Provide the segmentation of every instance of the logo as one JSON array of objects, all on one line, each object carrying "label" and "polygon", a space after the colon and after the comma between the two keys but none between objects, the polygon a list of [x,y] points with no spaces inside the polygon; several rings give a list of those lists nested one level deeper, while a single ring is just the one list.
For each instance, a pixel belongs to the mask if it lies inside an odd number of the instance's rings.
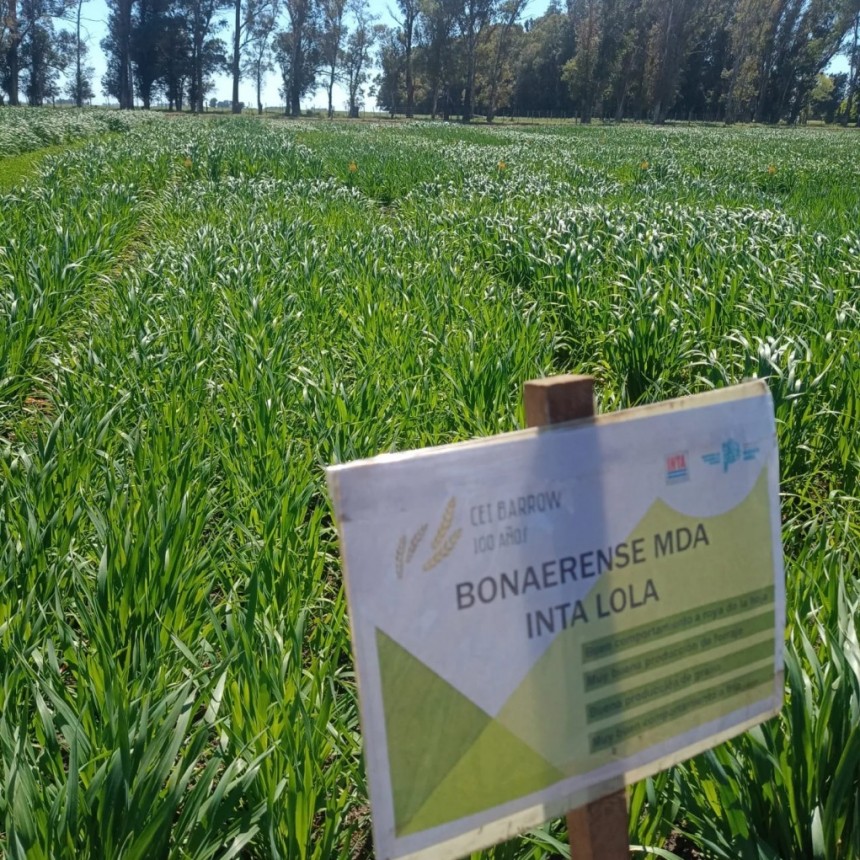
[{"label": "logo", "polygon": [[759,447],[746,444],[741,445],[738,441],[730,438],[723,442],[719,451],[708,453],[702,456],[703,461],[710,466],[717,466],[722,465],[722,469],[725,474],[734,463],[738,462],[755,460],[759,453]]},{"label": "logo", "polygon": [[[448,502],[444,510],[440,524],[432,540],[429,555],[421,566],[424,572],[428,572],[437,566],[453,551],[460,539],[462,532],[460,527],[451,532],[456,506],[456,497],[452,497]],[[395,571],[398,579],[402,578],[407,568],[412,561],[420,547],[428,529],[427,523],[421,525],[415,533],[409,539],[407,535],[401,535],[395,554]]]},{"label": "logo", "polygon": [[679,452],[666,457],[666,480],[667,484],[674,484],[684,482],[689,480],[689,473],[687,465],[687,452]]}]

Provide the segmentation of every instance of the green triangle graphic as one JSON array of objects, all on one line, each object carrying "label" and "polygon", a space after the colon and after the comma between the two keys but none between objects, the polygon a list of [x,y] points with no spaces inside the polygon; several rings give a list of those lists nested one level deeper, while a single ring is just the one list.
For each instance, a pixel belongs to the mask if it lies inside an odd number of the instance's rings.
[{"label": "green triangle graphic", "polygon": [[383,632],[377,628],[377,641],[394,807],[395,829],[399,836],[424,803],[490,722],[491,718],[475,704]]},{"label": "green triangle graphic", "polygon": [[417,832],[500,805],[548,787],[563,779],[563,775],[501,724],[492,721],[477,740],[447,775],[403,831],[407,833]]}]

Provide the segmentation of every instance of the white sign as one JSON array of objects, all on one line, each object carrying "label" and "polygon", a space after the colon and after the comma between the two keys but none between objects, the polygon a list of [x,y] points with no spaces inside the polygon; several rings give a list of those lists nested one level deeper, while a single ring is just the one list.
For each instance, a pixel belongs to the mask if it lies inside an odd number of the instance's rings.
[{"label": "white sign", "polygon": [[357,668],[377,856],[381,858],[454,857],[500,841],[628,782],[638,780],[720,742],[779,712],[782,699],[784,604],[776,435],[771,397],[763,381],[549,428],[533,429],[466,443],[379,457],[328,469],[329,485],[339,526]]}]

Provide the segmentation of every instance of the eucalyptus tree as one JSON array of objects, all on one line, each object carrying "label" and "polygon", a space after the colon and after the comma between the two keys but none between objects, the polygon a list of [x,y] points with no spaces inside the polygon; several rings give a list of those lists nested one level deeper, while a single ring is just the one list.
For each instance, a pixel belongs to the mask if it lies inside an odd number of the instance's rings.
[{"label": "eucalyptus tree", "polygon": [[587,124],[591,121],[598,90],[597,71],[601,40],[601,27],[600,0],[579,0],[570,6],[570,14],[576,35],[576,49],[573,57],[564,67],[562,77],[569,87],[578,107],[582,124]]},{"label": "eucalyptus tree", "polygon": [[86,63],[89,52],[87,44],[78,42],[76,53],[74,73],[67,79],[66,92],[69,98],[75,102],[76,107],[82,107],[85,102],[90,102],[95,96],[93,84],[94,67]]},{"label": "eucalyptus tree", "polygon": [[664,124],[676,100],[681,73],[687,50],[699,21],[698,13],[701,9],[698,0],[650,0],[653,22],[648,38],[645,74],[645,84],[651,119],[656,124]]},{"label": "eucalyptus tree", "polygon": [[121,108],[132,108],[134,104],[134,83],[144,107],[148,107],[156,87],[163,86],[172,107],[181,108],[186,95],[192,111],[202,112],[210,75],[225,64],[225,46],[216,34],[223,25],[222,14],[231,0],[109,0],[108,33],[101,43],[106,55],[107,70],[102,82],[106,91],[117,98]]},{"label": "eucalyptus tree", "polygon": [[435,119],[438,111],[440,90],[446,80],[453,48],[452,41],[455,19],[456,0],[420,0],[420,13],[418,19],[417,32],[426,79],[426,83],[430,92],[431,103],[430,108],[431,117]]},{"label": "eucalyptus tree", "polygon": [[551,3],[544,15],[529,22],[522,37],[515,60],[516,76],[513,98],[516,107],[537,110],[557,110],[571,108],[570,90],[562,83],[562,70],[566,62],[572,58],[574,50],[573,28],[569,17],[556,3]]},{"label": "eucalyptus tree", "polygon": [[404,62],[402,41],[398,30],[394,28],[383,25],[378,29],[377,41],[378,45],[377,58],[380,71],[376,78],[376,100],[378,105],[388,111],[392,118],[400,111],[405,103],[405,92],[403,86]]},{"label": "eucalyptus tree", "polygon": [[619,122],[629,113],[631,105],[638,106],[641,112],[643,100],[647,38],[649,23],[646,11],[637,0],[626,0],[618,14],[623,23],[615,54],[612,59],[607,90],[613,106],[615,122]]},{"label": "eucalyptus tree", "polygon": [[2,76],[0,82],[11,106],[19,106],[19,97],[21,62],[21,44],[26,36],[28,24],[20,18],[18,0],[1,0],[4,15],[0,16],[0,51],[2,51],[2,65],[0,69]]},{"label": "eucalyptus tree", "polygon": [[22,37],[22,27],[18,14],[18,5],[17,0],[0,0],[0,8],[4,14],[0,14],[0,89],[0,105],[4,101],[3,96],[4,92],[10,105],[15,106],[19,105],[20,44]]},{"label": "eucalyptus tree", "polygon": [[64,17],[67,11],[67,0],[0,0],[0,53],[2,57],[0,64],[0,85],[7,95],[9,104],[13,106],[19,105],[22,72],[24,72],[27,86],[39,103],[44,97],[42,93],[42,75],[48,75],[61,56],[65,60],[68,44],[57,45],[58,37],[54,31],[52,19]]},{"label": "eucalyptus tree", "polygon": [[[232,96],[231,107],[234,114],[241,113],[241,105],[239,99],[239,86],[243,70],[243,55],[255,41],[259,40],[262,33],[265,44],[274,28],[274,22],[277,16],[277,0],[243,0],[233,0],[234,26],[230,67],[232,82]],[[260,102],[259,82],[258,78],[258,106]]]},{"label": "eucalyptus tree", "polygon": [[262,95],[262,84],[267,73],[273,70],[272,38],[276,28],[280,7],[278,0],[272,0],[267,5],[267,9],[255,15],[248,32],[247,51],[243,66],[243,72],[254,81],[258,114],[263,114]]},{"label": "eucalyptus tree", "polygon": [[[846,123],[850,120],[854,108],[860,95],[860,2],[855,1],[854,8],[849,30],[849,37],[845,49],[849,64],[848,70],[846,107],[844,113]],[[860,110],[857,111],[856,125],[860,128]]]},{"label": "eucalyptus tree", "polygon": [[416,25],[420,10],[420,0],[396,0],[397,13],[389,9],[389,14],[394,18],[400,29],[400,37],[402,41],[404,52],[404,64],[406,95],[406,105],[405,110],[406,116],[411,119],[414,115],[415,89],[413,66],[413,51],[416,32]]},{"label": "eucalyptus tree", "polygon": [[188,85],[188,99],[192,112],[199,113],[204,110],[205,95],[211,85],[208,79],[211,74],[226,64],[226,52],[224,44],[215,34],[224,25],[220,14],[232,5],[226,0],[182,0],[181,4],[187,24],[190,41],[190,71]]},{"label": "eucalyptus tree", "polygon": [[168,14],[165,20],[165,28],[159,46],[159,51],[161,74],[160,82],[164,90],[170,110],[183,111],[186,89],[192,73],[192,41],[187,18],[182,8],[176,5]]},{"label": "eucalyptus tree", "polygon": [[729,27],[731,62],[725,73],[728,81],[728,86],[725,99],[725,118],[728,123],[738,120],[751,119],[755,110],[757,93],[765,74],[767,46],[773,35],[778,0],[737,0]]},{"label": "eucalyptus tree", "polygon": [[773,35],[768,44],[764,64],[765,72],[760,82],[756,117],[759,121],[776,122],[782,119],[792,122],[799,116],[817,82],[817,76],[838,52],[851,23],[851,3],[844,0],[778,0],[773,28]]},{"label": "eucalyptus tree", "polygon": [[320,50],[321,60],[326,76],[326,86],[328,105],[327,109],[328,117],[332,118],[334,114],[333,99],[334,86],[338,78],[338,72],[342,58],[342,49],[344,40],[349,30],[344,24],[344,20],[347,4],[346,0],[321,0],[322,20],[322,31],[320,39]]},{"label": "eucalyptus tree", "polygon": [[510,48],[512,30],[519,19],[529,0],[505,0],[498,9],[499,19],[493,31],[495,42],[492,63],[489,75],[489,81],[486,114],[488,124],[492,122],[496,113],[498,93],[502,68]]},{"label": "eucalyptus tree", "polygon": [[22,20],[25,22],[24,37],[21,42],[21,71],[23,75],[23,86],[28,102],[32,106],[39,106],[59,95],[58,76],[68,65],[70,49],[70,34],[56,32],[45,0],[23,0],[20,8]]},{"label": "eucalyptus tree", "polygon": [[350,10],[353,20],[353,25],[347,39],[343,60],[344,73],[348,96],[348,114],[350,118],[358,118],[362,99],[362,89],[369,76],[371,50],[383,31],[377,27],[375,16],[371,15],[367,0],[351,0]]},{"label": "eucalyptus tree", "polygon": [[474,112],[474,93],[477,62],[477,53],[479,42],[485,34],[486,29],[492,22],[495,9],[495,0],[463,0],[456,13],[455,19],[460,40],[465,72],[462,117],[464,123],[471,122]]},{"label": "eucalyptus tree", "polygon": [[67,90],[70,97],[74,100],[77,107],[82,107],[84,102],[94,97],[92,86],[93,67],[85,64],[88,54],[88,46],[82,35],[82,10],[85,0],[77,0],[74,4],[74,22],[75,26],[74,45],[74,72],[68,83]]},{"label": "eucalyptus tree", "polygon": [[120,109],[134,109],[133,90],[132,49],[132,0],[109,0],[108,9],[107,34],[101,42],[101,46],[106,56],[107,68],[101,83],[107,93],[117,98]]},{"label": "eucalyptus tree", "polygon": [[321,9],[317,0],[285,0],[284,4],[287,15],[288,27],[276,35],[275,42],[276,58],[282,74],[285,105],[285,113],[294,117],[300,116],[300,100],[315,84],[319,58]]},{"label": "eucalyptus tree", "polygon": [[162,74],[162,54],[161,45],[168,22],[169,0],[134,0],[132,8],[132,26],[130,42],[130,54],[136,94],[144,109],[150,108],[156,85]]}]

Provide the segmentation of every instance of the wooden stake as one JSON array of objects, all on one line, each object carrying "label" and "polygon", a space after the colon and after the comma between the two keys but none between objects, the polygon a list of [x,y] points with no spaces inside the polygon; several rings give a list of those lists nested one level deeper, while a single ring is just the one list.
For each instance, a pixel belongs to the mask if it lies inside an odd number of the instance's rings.
[{"label": "wooden stake", "polygon": [[590,417],[595,414],[593,388],[595,379],[591,376],[573,375],[561,375],[527,382],[524,387],[524,398],[526,422],[529,427],[537,427],[560,423],[576,419]]},{"label": "wooden stake", "polygon": [[579,808],[570,811],[567,815],[570,848],[572,860],[629,860],[630,853],[628,834],[628,813],[626,791],[622,789]]},{"label": "wooden stake", "polygon": [[[567,819],[572,860],[629,860],[627,792],[623,789],[568,813]],[[527,382],[524,387],[524,405],[527,425],[531,427],[544,426],[594,416],[594,378],[590,376],[561,375]]]}]

